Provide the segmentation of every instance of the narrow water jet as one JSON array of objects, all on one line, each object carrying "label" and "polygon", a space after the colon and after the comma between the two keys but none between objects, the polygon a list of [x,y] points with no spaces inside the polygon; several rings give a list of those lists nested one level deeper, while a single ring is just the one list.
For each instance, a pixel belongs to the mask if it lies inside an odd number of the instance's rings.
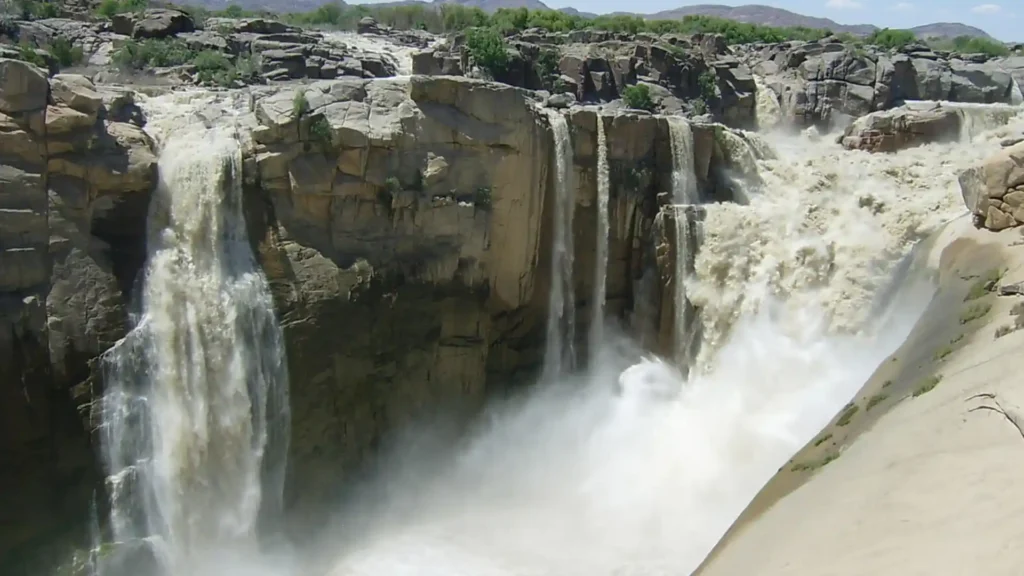
[{"label": "narrow water jet", "polygon": [[[242,206],[242,151],[232,129],[210,129],[192,125],[165,135],[159,162],[160,182],[150,207],[148,257],[141,289],[141,310],[135,328],[103,357],[105,392],[102,405],[102,440],[110,502],[110,528],[113,542],[146,542],[155,561],[152,571],[176,576],[226,574],[258,553],[257,524],[280,513],[289,428],[288,381],[282,336],[268,286],[250,248]],[[135,576],[114,568],[104,571],[112,576]]]},{"label": "narrow water jet", "polygon": [[560,112],[553,110],[548,113],[554,140],[555,162],[555,196],[553,202],[554,211],[551,256],[551,282],[546,337],[546,349],[544,371],[545,378],[555,377],[571,369],[575,363],[575,307],[573,285],[574,250],[573,241],[573,225],[575,205],[574,188],[572,180],[572,149],[567,121]]},{"label": "narrow water jet", "polygon": [[609,242],[609,196],[610,192],[607,138],[603,118],[597,115],[597,135],[598,139],[597,164],[596,249],[591,328],[589,343],[592,364],[594,361],[604,334],[604,322]]}]

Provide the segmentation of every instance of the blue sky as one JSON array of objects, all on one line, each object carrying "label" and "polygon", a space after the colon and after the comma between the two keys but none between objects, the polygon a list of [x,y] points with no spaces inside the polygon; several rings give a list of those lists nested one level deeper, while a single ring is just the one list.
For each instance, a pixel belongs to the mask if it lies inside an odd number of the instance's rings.
[{"label": "blue sky", "polygon": [[[905,28],[941,21],[960,22],[981,28],[995,37],[1005,41],[1024,40],[1024,3],[1019,0],[998,0],[992,3],[981,0],[836,0],[751,0],[747,2],[716,2],[712,0],[693,1],[681,0],[635,0],[625,3],[621,0],[541,0],[553,8],[571,6],[581,10],[600,13],[619,11],[627,11],[650,13],[686,5],[719,3],[732,5],[751,4],[765,4],[812,16],[826,17],[842,24],[856,24],[867,23],[882,27]],[[355,0],[354,3],[371,3],[375,0]]]}]

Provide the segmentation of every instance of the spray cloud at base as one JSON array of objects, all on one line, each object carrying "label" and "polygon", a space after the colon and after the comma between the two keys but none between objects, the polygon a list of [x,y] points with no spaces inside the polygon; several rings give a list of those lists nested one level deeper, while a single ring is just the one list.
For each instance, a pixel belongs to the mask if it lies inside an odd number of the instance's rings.
[{"label": "spray cloud at base", "polygon": [[[417,451],[400,456],[399,474],[388,472],[386,494],[376,493],[361,514],[346,514],[351,532],[363,536],[343,540],[332,574],[342,576],[435,574],[505,576],[533,574],[686,574],[694,570],[758,489],[792,453],[823,426],[906,335],[930,294],[926,281],[915,287],[914,297],[893,302],[894,321],[880,323],[869,336],[826,336],[820,315],[810,311],[800,334],[780,330],[779,309],[769,305],[736,327],[736,336],[719,351],[717,367],[684,383],[673,365],[654,358],[635,363],[642,352],[626,339],[605,341],[600,364],[559,382],[545,383],[526,397],[493,409],[485,423],[453,453]],[[439,474],[424,473],[417,463],[430,470],[444,470]]]}]

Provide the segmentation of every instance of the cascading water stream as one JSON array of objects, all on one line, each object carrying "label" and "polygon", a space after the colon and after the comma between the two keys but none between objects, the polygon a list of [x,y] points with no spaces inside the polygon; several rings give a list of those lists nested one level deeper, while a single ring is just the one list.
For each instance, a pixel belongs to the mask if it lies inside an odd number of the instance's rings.
[{"label": "cascading water stream", "polygon": [[289,428],[288,381],[282,338],[267,283],[253,255],[242,210],[242,152],[232,127],[206,128],[188,113],[162,123],[156,102],[147,105],[152,127],[175,126],[174,132],[154,134],[162,145],[159,162],[160,184],[150,206],[148,256],[141,289],[141,312],[136,327],[104,356],[103,448],[108,474],[112,539],[116,542],[148,542],[161,572],[173,576],[226,574],[252,561],[257,552],[257,521],[274,517],[280,511]]},{"label": "cascading water stream", "polygon": [[675,238],[676,267],[674,279],[675,288],[674,301],[675,314],[674,325],[674,346],[676,363],[681,367],[688,366],[691,360],[690,356],[694,343],[694,333],[691,329],[694,312],[687,298],[684,279],[691,273],[695,248],[693,240],[695,231],[691,229],[691,225],[693,206],[699,203],[699,197],[694,166],[693,135],[689,123],[682,117],[667,117],[673,159],[672,192],[676,223]]},{"label": "cascading water stream", "polygon": [[572,181],[572,149],[567,122],[563,115],[556,110],[551,110],[548,117],[553,131],[555,158],[555,196],[553,200],[553,214],[551,262],[551,281],[547,327],[544,378],[549,379],[563,374],[574,366],[575,316],[573,273],[574,256],[573,237],[573,225],[575,205],[574,188]]},{"label": "cascading water stream", "polygon": [[592,310],[591,331],[589,341],[590,354],[593,362],[604,338],[604,321],[609,243],[609,204],[610,186],[607,138],[603,118],[597,116],[597,133],[598,139],[597,162],[596,248],[595,263],[595,273]]}]

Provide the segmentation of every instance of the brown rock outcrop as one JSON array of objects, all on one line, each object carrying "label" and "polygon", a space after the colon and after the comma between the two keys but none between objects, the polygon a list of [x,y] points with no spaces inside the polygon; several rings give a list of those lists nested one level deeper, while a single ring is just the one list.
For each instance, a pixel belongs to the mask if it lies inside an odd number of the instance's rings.
[{"label": "brown rock outcrop", "polygon": [[976,224],[990,230],[996,231],[1021,225],[1024,221],[1024,142],[1001,150],[987,159],[981,164],[962,173],[959,179],[962,193],[965,203],[974,216]]},{"label": "brown rock outcrop", "polygon": [[840,139],[841,144],[848,149],[859,149],[874,152],[895,152],[899,150],[934,142],[954,140],[959,137],[962,118],[956,108],[934,104],[924,108],[907,106],[891,110],[872,113],[859,118],[846,129],[844,134]]}]

